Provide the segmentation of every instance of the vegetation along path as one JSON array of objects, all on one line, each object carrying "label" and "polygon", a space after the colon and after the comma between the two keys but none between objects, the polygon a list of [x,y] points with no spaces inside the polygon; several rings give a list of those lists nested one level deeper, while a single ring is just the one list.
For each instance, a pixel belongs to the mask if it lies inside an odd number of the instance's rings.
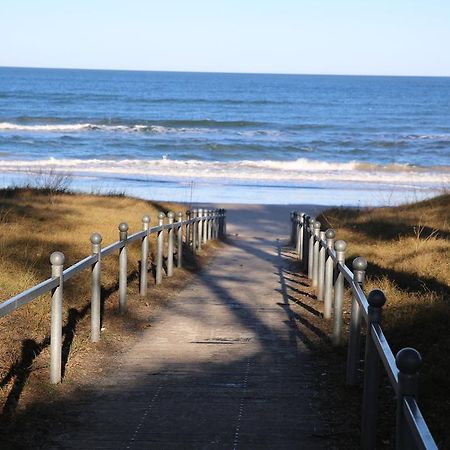
[{"label": "vegetation along path", "polygon": [[313,383],[317,373],[301,330],[302,320],[298,321],[286,293],[287,267],[293,262],[282,247],[288,236],[288,210],[273,208],[252,208],[237,207],[229,209],[227,217],[229,238],[217,256],[166,308],[162,308],[141,340],[124,356],[114,373],[73,403],[73,421],[62,423],[55,431],[51,448],[98,449],[110,448],[133,449],[145,448],[164,449],[255,449],[328,448],[329,444],[320,431],[320,421],[313,403]]}]

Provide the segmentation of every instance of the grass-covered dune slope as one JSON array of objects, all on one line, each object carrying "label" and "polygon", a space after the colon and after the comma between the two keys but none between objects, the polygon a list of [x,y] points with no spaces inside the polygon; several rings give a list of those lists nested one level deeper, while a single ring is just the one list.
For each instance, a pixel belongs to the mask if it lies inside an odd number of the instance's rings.
[{"label": "grass-covered dune slope", "polygon": [[382,289],[388,298],[383,313],[383,327],[394,352],[404,347],[414,347],[422,353],[423,363],[420,373],[420,404],[433,433],[446,448],[450,446],[450,439],[445,440],[450,424],[450,387],[448,380],[450,367],[450,195],[446,194],[435,198],[417,203],[401,206],[357,210],[344,208],[329,209],[317,218],[326,227],[336,228],[338,238],[348,242],[347,263],[351,268],[351,261],[358,256],[364,256],[368,261],[366,292],[376,288]]}]

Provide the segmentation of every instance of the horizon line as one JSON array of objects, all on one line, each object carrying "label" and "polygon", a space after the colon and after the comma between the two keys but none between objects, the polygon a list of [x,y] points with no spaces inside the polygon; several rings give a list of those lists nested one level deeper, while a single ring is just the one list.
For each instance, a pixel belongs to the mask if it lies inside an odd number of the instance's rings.
[{"label": "horizon line", "polygon": [[422,78],[450,78],[450,75],[415,75],[393,74],[369,74],[357,73],[353,74],[345,73],[313,73],[273,72],[260,72],[236,71],[213,71],[191,70],[173,70],[151,69],[122,69],[100,68],[51,67],[47,66],[16,66],[0,65],[0,69],[30,69],[53,70],[67,70],[90,71],[131,72],[164,73],[185,73],[218,74],[241,75],[273,75],[296,76],[334,76],[357,77],[399,77]]}]

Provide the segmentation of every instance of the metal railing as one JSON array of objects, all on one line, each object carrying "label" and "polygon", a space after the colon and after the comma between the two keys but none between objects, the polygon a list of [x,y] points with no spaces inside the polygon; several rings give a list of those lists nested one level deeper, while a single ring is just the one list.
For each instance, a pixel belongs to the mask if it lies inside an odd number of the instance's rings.
[{"label": "metal railing", "polygon": [[104,257],[119,251],[119,310],[123,315],[127,310],[127,290],[128,246],[134,242],[141,241],[141,255],[139,291],[141,296],[147,295],[148,281],[149,236],[155,232],[157,237],[155,284],[161,284],[163,277],[164,237],[167,233],[166,276],[173,276],[174,254],[176,254],[177,267],[183,267],[183,247],[196,255],[203,244],[212,239],[222,239],[225,235],[225,209],[212,210],[199,208],[186,212],[187,219],[183,221],[183,212],[178,212],[176,222],[174,212],[167,213],[168,223],[164,223],[165,215],[162,211],[158,215],[158,225],[150,228],[150,216],[142,217],[142,230],[128,236],[128,223],[119,224],[119,240],[101,249],[102,236],[97,233],[91,234],[92,254],[64,270],[64,254],[56,251],[50,255],[51,277],[37,285],[16,295],[0,304],[0,318],[9,314],[26,304],[51,291],[50,375],[50,381],[54,384],[61,382],[62,372],[62,319],[64,283],[84,270],[91,268],[91,342],[100,341],[101,323],[101,262]]},{"label": "metal railing", "polygon": [[335,239],[336,233],[332,228],[322,232],[320,222],[304,213],[291,212],[291,242],[295,247],[298,258],[303,270],[312,281],[312,286],[316,287],[318,300],[324,301],[324,319],[333,319],[332,342],[336,347],[343,342],[343,319],[344,285],[346,281],[352,292],[351,315],[349,330],[346,373],[346,384],[355,386],[358,382],[358,368],[360,360],[361,340],[362,335],[361,328],[363,320],[367,326],[365,347],[362,408],[361,419],[361,447],[367,450],[376,449],[376,432],[378,405],[378,389],[380,382],[380,370],[383,365],[396,395],[397,410],[396,415],[396,449],[408,450],[417,448],[431,450],[438,448],[419,409],[417,401],[418,373],[421,363],[421,355],[414,348],[403,348],[394,356],[381,327],[382,308],[386,301],[385,295],[379,290],[373,290],[366,296],[364,292],[365,273],[368,261],[361,257],[355,258],[352,265],[353,273],[345,264],[346,241]]}]

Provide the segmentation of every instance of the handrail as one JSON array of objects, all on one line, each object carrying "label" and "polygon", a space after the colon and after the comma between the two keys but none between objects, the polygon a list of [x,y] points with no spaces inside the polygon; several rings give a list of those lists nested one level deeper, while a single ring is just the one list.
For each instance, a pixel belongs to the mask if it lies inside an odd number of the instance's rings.
[{"label": "handrail", "polygon": [[60,281],[59,278],[50,278],[28,289],[5,301],[0,304],[0,317],[3,317],[22,306],[30,302],[40,296],[46,293],[59,286]]},{"label": "handrail", "polygon": [[[156,283],[161,282],[162,276],[162,265],[164,249],[164,231],[167,231],[169,239],[167,254],[167,276],[172,276],[174,254],[177,254],[177,267],[182,267],[183,237],[183,227],[186,227],[184,245],[192,251],[195,256],[201,245],[211,239],[222,239],[226,236],[225,209],[207,210],[200,209],[187,212],[187,218],[182,220],[183,213],[178,213],[178,220],[174,221],[175,216],[173,212],[168,213],[170,223],[164,224],[165,213],[159,213],[159,226],[149,227],[150,217],[144,216],[142,220],[144,229],[128,236],[128,223],[119,224],[120,239],[101,249],[102,236],[95,232],[91,237],[92,254],[86,257],[63,270],[64,256],[61,252],[56,252],[51,255],[52,271],[52,277],[0,303],[0,318],[4,317],[24,305],[47,293],[52,291],[52,313],[50,378],[52,383],[57,383],[61,381],[61,358],[57,356],[61,351],[61,331],[58,324],[62,322],[63,284],[87,268],[92,268],[91,329],[91,340],[96,343],[100,338],[100,324],[101,290],[100,282],[101,264],[101,259],[119,250],[119,308],[122,313],[127,310],[127,247],[134,242],[141,240],[141,262],[147,261],[149,253],[149,234],[157,233]],[[148,269],[147,264],[140,264],[140,293],[143,297],[147,291],[147,281]],[[177,240],[175,247],[173,240]],[[57,350],[53,351],[54,345]]]},{"label": "handrail", "polygon": [[[379,382],[378,367],[380,360],[399,399],[397,407],[397,424],[398,442],[396,448],[409,449],[407,442],[408,436],[412,436],[420,449],[435,450],[437,447],[422,416],[414,396],[417,382],[407,382],[401,380],[417,378],[417,373],[411,373],[411,367],[420,367],[421,355],[413,349],[406,348],[394,355],[381,327],[381,311],[385,301],[384,293],[375,289],[366,297],[363,287],[367,263],[363,257],[356,258],[353,262],[353,273],[345,262],[345,252],[347,245],[345,241],[335,241],[336,232],[330,229],[325,232],[320,231],[321,223],[303,213],[293,211],[291,215],[291,239],[303,268],[318,290],[318,298],[324,300],[324,318],[331,318],[331,314],[334,309],[332,341],[334,345],[340,345],[343,326],[343,312],[344,278],[350,287],[353,295],[348,348],[347,371],[347,383],[351,385],[356,384],[360,355],[361,320],[367,324],[365,361],[364,385],[362,442],[364,449],[375,449],[377,387]],[[406,374],[401,372],[402,367],[407,370]],[[321,249],[325,250],[321,257]],[[402,425],[406,421],[407,428]]]}]

